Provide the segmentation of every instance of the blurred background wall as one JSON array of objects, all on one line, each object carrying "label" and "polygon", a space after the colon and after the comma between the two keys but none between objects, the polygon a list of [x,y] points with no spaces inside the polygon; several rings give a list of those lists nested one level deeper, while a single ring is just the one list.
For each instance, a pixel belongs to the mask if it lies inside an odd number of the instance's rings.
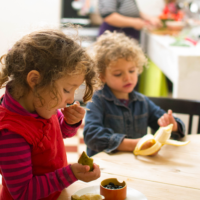
[{"label": "blurred background wall", "polygon": [[50,24],[53,26],[58,27],[60,23],[61,11],[61,0],[0,0],[0,56],[4,53],[9,49],[13,42],[13,41],[18,39],[27,31],[32,30],[40,26],[44,26],[46,24]]},{"label": "blurred background wall", "polygon": [[[41,27],[46,28],[59,28],[63,17],[70,17],[66,16],[69,12],[72,0],[0,0],[0,56],[6,53],[18,39],[29,32],[36,30]],[[138,5],[142,12],[144,12],[155,15],[159,15],[163,8],[164,4],[164,0],[137,0]],[[88,33],[93,31],[95,35],[99,27],[97,27],[94,31],[91,26],[90,29],[86,30]],[[0,91],[0,95],[5,91],[1,89]]]},{"label": "blurred background wall", "polygon": [[156,16],[160,15],[165,5],[164,2],[164,0],[136,0],[137,3],[139,8],[141,11],[141,12],[151,15]]},{"label": "blurred background wall", "polygon": [[[40,27],[47,27],[47,23],[49,27],[59,27],[60,23],[61,13],[61,6],[62,0],[0,0],[0,56],[6,53],[12,46],[15,42],[17,40],[27,33],[31,31],[35,30]],[[4,93],[4,89],[0,89],[0,97]]]}]

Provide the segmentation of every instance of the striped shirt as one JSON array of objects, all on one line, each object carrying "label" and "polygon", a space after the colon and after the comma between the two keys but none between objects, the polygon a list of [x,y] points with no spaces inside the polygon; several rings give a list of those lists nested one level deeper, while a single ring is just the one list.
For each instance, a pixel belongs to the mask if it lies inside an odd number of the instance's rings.
[{"label": "striped shirt", "polygon": [[[8,188],[13,198],[13,199],[28,200],[35,200],[47,197],[51,194],[57,191],[60,191],[67,187],[77,180],[72,171],[69,164],[68,166],[46,174],[38,176],[33,176],[32,171],[31,150],[31,146],[23,137],[16,133],[11,131],[6,130],[2,130],[0,133],[0,168]],[[26,116],[31,116],[37,118],[41,117],[36,113],[32,114],[27,111],[16,101],[10,95],[7,90],[3,98],[2,106],[13,112]],[[58,110],[57,114],[63,136],[63,138],[70,137],[74,136],[80,124],[80,123],[76,126],[71,127],[65,123],[63,114]]]},{"label": "striped shirt", "polygon": [[100,13],[102,17],[106,17],[111,14],[115,12],[120,14],[124,16],[131,17],[140,17],[140,15],[138,7],[135,0],[99,0],[99,13]]}]

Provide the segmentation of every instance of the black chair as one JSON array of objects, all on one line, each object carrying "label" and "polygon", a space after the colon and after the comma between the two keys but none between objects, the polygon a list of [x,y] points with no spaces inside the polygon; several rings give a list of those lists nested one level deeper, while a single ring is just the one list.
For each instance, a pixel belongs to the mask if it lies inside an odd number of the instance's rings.
[{"label": "black chair", "polygon": [[178,114],[185,114],[189,115],[189,121],[188,134],[191,134],[193,117],[195,115],[199,116],[198,125],[198,129],[197,133],[200,133],[200,101],[192,100],[179,99],[171,98],[165,98],[159,97],[161,98],[153,97],[149,97],[150,100],[167,112],[169,110],[167,109],[172,109],[173,112]]}]

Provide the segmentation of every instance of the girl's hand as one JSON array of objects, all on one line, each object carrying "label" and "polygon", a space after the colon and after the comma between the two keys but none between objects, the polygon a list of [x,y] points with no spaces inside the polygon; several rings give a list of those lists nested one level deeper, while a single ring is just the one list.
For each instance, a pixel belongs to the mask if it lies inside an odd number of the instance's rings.
[{"label": "girl's hand", "polygon": [[[143,144],[141,150],[147,149],[154,145],[155,144],[150,141],[147,141],[147,142]],[[154,156],[157,155],[160,150],[160,148],[158,151],[150,155],[150,156]]]},{"label": "girl's hand", "polygon": [[85,112],[84,108],[80,107],[80,103],[77,101],[76,100],[75,104],[71,105],[73,106],[66,107],[60,111],[63,113],[65,120],[67,124],[71,125],[75,124],[79,122],[84,118]]},{"label": "girl's hand", "polygon": [[174,118],[172,114],[172,110],[168,110],[168,113],[166,113],[161,117],[158,119],[158,125],[162,127],[166,126],[170,124],[173,124],[173,128],[172,131],[176,131],[174,132],[178,131],[178,125]]},{"label": "girl's hand", "polygon": [[87,165],[83,165],[76,163],[74,164],[72,164],[71,167],[72,171],[77,179],[85,182],[89,182],[95,180],[99,178],[101,174],[99,166],[94,163],[93,164],[93,171],[89,171],[90,169],[91,168]]}]

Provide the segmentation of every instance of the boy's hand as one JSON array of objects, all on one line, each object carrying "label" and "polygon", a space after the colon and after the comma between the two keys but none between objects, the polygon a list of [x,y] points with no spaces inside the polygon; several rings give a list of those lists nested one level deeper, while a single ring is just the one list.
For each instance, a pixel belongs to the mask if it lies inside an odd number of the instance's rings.
[{"label": "boy's hand", "polygon": [[[149,148],[155,144],[150,141],[148,141],[142,145],[141,150],[144,150]],[[154,156],[157,155],[160,150],[160,148],[158,151],[150,155],[150,156]]]},{"label": "boy's hand", "polygon": [[178,125],[174,118],[172,114],[172,110],[168,110],[168,113],[166,113],[161,117],[158,119],[158,125],[162,127],[164,127],[170,124],[173,124],[173,128],[172,131],[176,131],[174,132],[178,131]]},{"label": "boy's hand", "polygon": [[80,104],[77,100],[76,103],[71,106],[67,107],[66,107],[60,111],[63,113],[63,114],[65,118],[66,123],[70,125],[71,125],[75,124],[79,122],[84,118],[85,112],[84,108],[80,107]]},{"label": "boy's hand", "polygon": [[95,180],[99,178],[101,174],[99,166],[94,163],[93,166],[93,171],[89,171],[90,169],[91,168],[87,165],[83,165],[76,163],[74,164],[72,164],[71,167],[72,171],[77,179],[80,180],[81,180],[85,182],[89,182]]}]

